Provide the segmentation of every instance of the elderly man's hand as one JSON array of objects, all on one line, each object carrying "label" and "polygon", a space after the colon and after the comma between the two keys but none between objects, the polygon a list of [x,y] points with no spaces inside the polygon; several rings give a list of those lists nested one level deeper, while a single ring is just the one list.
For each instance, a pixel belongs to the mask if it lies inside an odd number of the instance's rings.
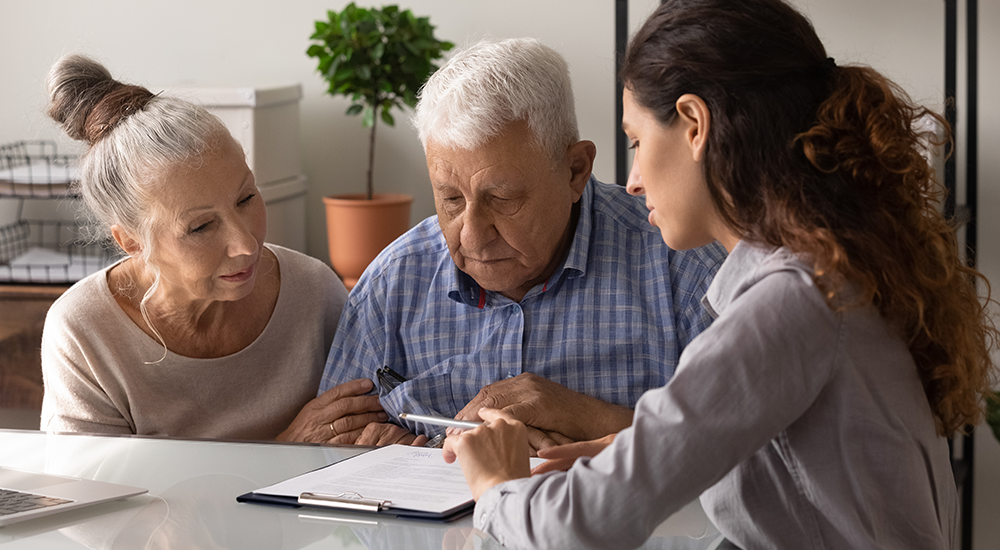
[{"label": "elderly man's hand", "polygon": [[334,387],[312,400],[303,407],[289,427],[276,438],[279,441],[290,441],[352,443],[358,438],[368,424],[387,421],[388,417],[382,408],[377,395],[364,395],[374,387],[372,381],[367,379],[357,379]]},{"label": "elderly man's hand", "polygon": [[[544,432],[553,432],[573,441],[594,440],[631,426],[633,411],[568,389],[561,385],[531,373],[524,373],[515,377],[502,380],[487,386],[455,416],[459,420],[481,420],[478,413],[481,408],[499,409],[528,426],[536,428]],[[552,446],[543,437],[532,438],[532,446],[536,449]],[[567,443],[564,439],[550,438],[556,443]]]},{"label": "elderly man's hand", "polygon": [[[372,423],[367,426],[362,433],[356,440],[351,442],[358,445],[372,445],[379,446],[393,444],[397,444],[418,446],[422,446],[427,443],[428,439],[425,435],[416,435],[397,425],[389,423]],[[331,441],[335,444],[339,441]]]}]

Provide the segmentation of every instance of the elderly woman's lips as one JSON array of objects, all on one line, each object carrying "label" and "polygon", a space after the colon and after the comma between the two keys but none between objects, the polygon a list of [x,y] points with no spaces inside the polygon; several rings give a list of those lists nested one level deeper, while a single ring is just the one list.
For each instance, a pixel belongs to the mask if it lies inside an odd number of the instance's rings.
[{"label": "elderly woman's lips", "polygon": [[241,282],[246,280],[250,278],[254,271],[254,265],[252,265],[247,268],[241,271],[221,276],[221,278],[227,281],[234,282]]}]

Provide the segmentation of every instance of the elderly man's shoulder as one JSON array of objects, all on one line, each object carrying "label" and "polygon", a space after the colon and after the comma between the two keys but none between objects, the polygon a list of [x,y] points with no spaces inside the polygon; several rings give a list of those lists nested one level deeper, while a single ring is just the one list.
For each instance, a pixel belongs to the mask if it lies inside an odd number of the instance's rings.
[{"label": "elderly man's shoulder", "polygon": [[647,256],[673,257],[677,260],[703,264],[713,273],[726,258],[725,250],[718,242],[688,250],[673,250],[664,242],[660,231],[649,223],[648,218],[649,211],[645,204],[644,196],[631,196],[623,186],[603,183],[592,179],[593,191],[594,232],[609,238],[614,234],[619,234],[625,239],[636,245],[641,245]]},{"label": "elderly man's shoulder", "polygon": [[619,185],[603,183],[593,178],[590,183],[593,187],[593,196],[592,211],[603,221],[621,226],[624,230],[641,233],[656,233],[655,229],[648,222],[648,212],[643,197],[630,196],[625,187]]},{"label": "elderly man's shoulder", "polygon": [[447,244],[441,232],[437,216],[433,215],[423,220],[383,249],[371,263],[359,282],[359,287],[364,283],[370,283],[372,279],[381,279],[385,281],[399,281],[404,278],[426,276],[437,271],[445,260],[450,260]]}]

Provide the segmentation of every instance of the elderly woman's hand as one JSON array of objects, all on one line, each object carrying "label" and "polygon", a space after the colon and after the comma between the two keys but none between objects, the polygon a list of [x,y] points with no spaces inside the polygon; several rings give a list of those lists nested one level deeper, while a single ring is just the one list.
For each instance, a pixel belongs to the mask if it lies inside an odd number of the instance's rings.
[{"label": "elderly woman's hand", "polygon": [[358,379],[333,387],[304,406],[288,428],[277,437],[277,441],[331,442],[336,443],[353,444],[369,424],[377,422],[385,422],[388,418],[381,405],[377,395],[364,395],[374,387],[370,379]]}]

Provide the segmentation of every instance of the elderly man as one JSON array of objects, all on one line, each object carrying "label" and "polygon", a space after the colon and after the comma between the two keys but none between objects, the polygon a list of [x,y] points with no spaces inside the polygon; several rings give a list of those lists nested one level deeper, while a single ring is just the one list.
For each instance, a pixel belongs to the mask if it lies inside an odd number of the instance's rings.
[{"label": "elderly man", "polygon": [[641,199],[630,197],[623,188],[599,183],[590,175],[597,148],[592,142],[579,140],[568,68],[560,54],[530,38],[481,43],[453,56],[423,87],[413,120],[425,149],[437,215],[423,221],[383,251],[367,269],[350,296],[329,354],[320,389],[348,402],[374,386],[391,423],[371,421],[373,412],[344,416],[328,425],[336,441],[364,444],[421,443],[442,429],[397,420],[401,411],[473,419],[481,406],[507,409],[531,427],[534,448],[575,440],[594,439],[630,426],[634,404],[645,390],[664,385],[674,371],[682,348],[708,325],[709,318],[699,302],[725,253],[716,246],[685,252],[670,250],[646,220],[648,213]]}]

